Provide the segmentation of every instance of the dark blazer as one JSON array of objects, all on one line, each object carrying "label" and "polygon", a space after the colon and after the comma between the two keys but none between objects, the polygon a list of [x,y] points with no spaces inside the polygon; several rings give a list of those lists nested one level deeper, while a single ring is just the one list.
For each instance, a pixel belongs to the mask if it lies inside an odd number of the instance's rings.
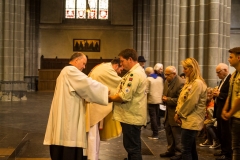
[{"label": "dark blazer", "polygon": [[215,98],[218,100],[215,100],[214,107],[214,112],[213,117],[216,118],[221,118],[221,113],[223,108],[228,95],[229,86],[229,82],[231,75],[232,74],[229,74],[223,84],[220,90],[220,93],[218,97]]},{"label": "dark blazer", "polygon": [[185,80],[180,77],[177,74],[176,77],[172,80],[173,81],[169,84],[167,80],[165,80],[163,94],[163,96],[165,96],[169,99],[165,102],[166,108],[165,117],[165,121],[169,121],[167,122],[172,126],[178,126],[176,122],[174,121],[174,117],[177,104],[177,101],[182,88],[184,86]]}]

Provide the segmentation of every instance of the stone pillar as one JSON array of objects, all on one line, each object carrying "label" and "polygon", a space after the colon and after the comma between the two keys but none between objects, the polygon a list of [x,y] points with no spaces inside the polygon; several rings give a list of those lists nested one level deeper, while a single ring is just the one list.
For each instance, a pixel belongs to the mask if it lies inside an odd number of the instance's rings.
[{"label": "stone pillar", "polygon": [[0,61],[4,63],[0,63],[0,101],[14,101],[27,100],[26,92],[35,90],[36,78],[38,74],[37,69],[37,45],[38,40],[39,12],[40,1],[38,0],[30,1],[32,0],[7,0],[9,1],[0,2],[0,8],[5,8],[1,13],[0,17],[1,24],[0,28],[2,32],[0,38]]}]

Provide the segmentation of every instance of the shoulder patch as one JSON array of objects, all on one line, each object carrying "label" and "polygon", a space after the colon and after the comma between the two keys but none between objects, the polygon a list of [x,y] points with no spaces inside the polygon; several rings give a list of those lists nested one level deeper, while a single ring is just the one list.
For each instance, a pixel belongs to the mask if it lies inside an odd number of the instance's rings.
[{"label": "shoulder patch", "polygon": [[128,88],[126,88],[125,91],[127,93],[131,90]]}]

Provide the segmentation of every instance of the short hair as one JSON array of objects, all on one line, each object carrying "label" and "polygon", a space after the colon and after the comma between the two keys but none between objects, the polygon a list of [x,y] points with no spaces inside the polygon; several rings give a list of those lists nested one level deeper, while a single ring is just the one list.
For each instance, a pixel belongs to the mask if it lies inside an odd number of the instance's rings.
[{"label": "short hair", "polygon": [[120,59],[118,58],[114,58],[111,62],[111,64],[118,64],[119,67],[120,65]]},{"label": "short hair", "polygon": [[136,50],[132,49],[126,49],[122,51],[118,54],[118,56],[122,56],[123,58],[128,60],[130,57],[134,60],[132,61],[137,61],[137,54]]},{"label": "short hair", "polygon": [[171,70],[171,72],[176,74],[177,72],[176,68],[173,66],[169,66],[165,68]]},{"label": "short hair", "polygon": [[228,65],[224,63],[220,63],[216,66],[219,67],[222,69],[226,69],[227,72],[228,70]]},{"label": "short hair", "polygon": [[154,69],[152,67],[148,67],[145,69],[145,73],[148,75],[153,74],[154,73]]},{"label": "short hair", "polygon": [[240,55],[240,47],[236,47],[231,49],[230,48],[229,53],[237,54]]},{"label": "short hair", "polygon": [[157,71],[161,68],[162,70],[163,68],[163,64],[159,63],[156,63],[154,67],[154,70]]},{"label": "short hair", "polygon": [[84,55],[85,56],[82,52],[78,52],[74,53],[70,58],[70,62],[71,61],[75,59],[80,57],[81,59]]}]

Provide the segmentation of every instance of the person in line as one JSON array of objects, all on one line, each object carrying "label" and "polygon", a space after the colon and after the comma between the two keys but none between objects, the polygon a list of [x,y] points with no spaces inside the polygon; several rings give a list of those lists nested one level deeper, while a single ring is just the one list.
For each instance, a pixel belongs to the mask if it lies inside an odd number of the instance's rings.
[{"label": "person in line", "polygon": [[173,117],[174,117],[177,104],[177,101],[182,88],[184,86],[185,80],[184,80],[177,75],[176,67],[172,66],[168,66],[165,70],[165,74],[166,80],[164,84],[164,89],[162,98],[165,105],[166,105],[165,120],[164,122],[166,135],[168,144],[166,153],[160,153],[160,157],[170,157],[171,160],[177,160],[182,158],[181,155],[181,127],[175,122]]},{"label": "person in line", "polygon": [[[163,83],[165,80],[165,79],[163,71],[163,64],[159,63],[156,63],[154,66],[154,70],[155,74],[156,74],[163,79]],[[165,111],[166,109],[164,105],[160,105],[159,111],[159,115],[157,123],[158,123],[158,130],[162,129],[161,128],[161,120],[165,115]]]},{"label": "person in line", "polygon": [[163,78],[164,81],[165,79],[163,71],[163,64],[159,63],[156,63],[154,67],[154,70],[156,74],[159,74],[157,75]]},{"label": "person in line", "polygon": [[235,68],[236,70],[232,75],[230,81],[228,96],[221,115],[224,120],[229,120],[231,117],[231,125],[232,145],[232,152],[233,150],[232,159],[235,160],[239,160],[240,158],[240,110],[240,47],[236,47],[229,50],[230,55],[229,56],[228,60],[231,66]]},{"label": "person in line", "polygon": [[231,142],[232,142],[230,126],[230,120],[225,121],[225,120],[222,119],[221,114],[222,110],[227,98],[229,89],[229,81],[231,77],[231,73],[230,75],[229,72],[228,65],[223,63],[219,63],[216,68],[216,73],[220,80],[221,80],[219,86],[218,84],[217,89],[214,90],[213,95],[215,99],[214,108],[214,117],[217,118],[217,136],[219,137],[221,145],[221,151],[219,152],[214,153],[214,156],[219,156],[215,158],[217,159],[215,160],[230,160],[232,159],[232,155]]},{"label": "person in line", "polygon": [[147,138],[151,139],[158,139],[158,126],[157,122],[159,119],[159,104],[162,104],[163,85],[163,79],[156,74],[155,75],[154,71],[152,67],[147,67],[145,70],[145,72],[147,76],[147,89],[146,89],[148,94],[147,94],[148,112],[150,117],[151,129],[153,131],[152,135]]},{"label": "person in line", "polygon": [[145,56],[139,56],[138,58],[138,62],[141,67],[142,65],[142,68],[145,68],[145,65],[146,61],[144,57]]},{"label": "person in line", "polygon": [[[112,111],[113,107],[113,103],[109,103],[108,106],[100,105],[99,105],[95,103],[89,103],[87,106],[88,115],[89,119],[89,124],[90,128],[87,128],[87,132],[89,129],[88,136],[88,159],[93,160],[98,160],[99,158],[100,140],[107,140],[118,137],[121,135],[122,131],[121,127],[120,122],[116,121],[112,119],[113,116]],[[124,69],[123,68],[120,64],[120,62],[119,58],[115,58],[117,59],[114,59],[110,62],[104,63],[98,64],[100,65],[95,66],[89,74],[90,77],[95,80],[107,86],[110,92],[110,96],[115,94],[117,90],[116,89],[122,78],[117,75],[122,73],[120,72]],[[88,122],[88,117],[87,120]]]},{"label": "person in line", "polygon": [[207,95],[206,91],[207,87],[201,75],[199,66],[197,61],[193,58],[188,58],[182,62],[183,70],[186,76],[186,82],[179,96],[176,109],[176,113],[174,117],[175,121],[180,125],[182,129],[181,133],[182,155],[182,159],[187,160],[197,160],[198,156],[196,148],[196,136],[198,131],[202,130],[205,117],[205,112]]},{"label": "person in line", "polygon": [[146,75],[144,71],[137,61],[137,52],[133,49],[125,49],[119,53],[120,61],[124,69],[128,71],[122,78],[122,80],[119,85],[117,94],[109,96],[109,101],[115,102],[114,105],[113,115],[114,119],[121,122],[122,129],[123,135],[123,143],[124,147],[128,154],[128,160],[142,160],[141,149],[141,137],[140,139],[141,131],[141,126],[146,125],[147,119],[147,100],[146,87],[147,79]]},{"label": "person in line", "polygon": [[202,147],[207,147],[215,149],[216,148],[220,147],[219,139],[218,138],[216,134],[216,127],[214,125],[216,121],[216,118],[213,118],[214,108],[213,92],[213,88],[208,87],[207,89],[207,93],[206,110],[206,118],[204,122],[204,129],[206,133],[207,137],[208,138],[204,141],[206,142],[200,143],[201,148]]},{"label": "person in line", "polygon": [[50,145],[50,155],[52,160],[70,160],[82,160],[87,158],[83,154],[83,149],[87,148],[86,126],[85,121],[85,110],[84,101],[92,102],[104,105],[108,105],[108,88],[104,85],[90,78],[81,71],[85,68],[87,61],[86,57],[82,52],[77,52],[72,55],[70,59],[69,66],[64,67],[61,72],[57,79],[55,88],[54,95],[52,102],[48,121],[44,141],[44,145]]}]

